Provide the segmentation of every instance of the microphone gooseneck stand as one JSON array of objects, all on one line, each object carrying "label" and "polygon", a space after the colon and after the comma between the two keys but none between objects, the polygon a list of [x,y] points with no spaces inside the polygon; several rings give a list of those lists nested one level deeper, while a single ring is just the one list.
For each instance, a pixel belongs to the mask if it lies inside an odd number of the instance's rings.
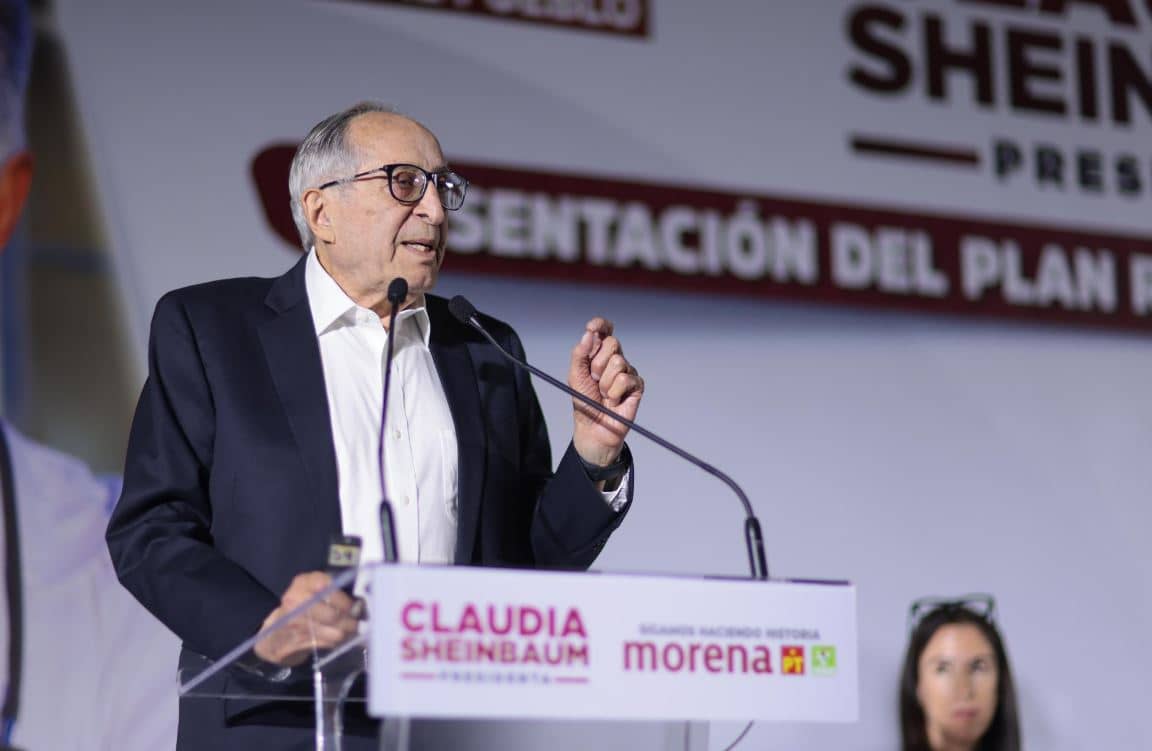
[{"label": "microphone gooseneck stand", "polygon": [[517,358],[505,350],[480,323],[478,310],[463,296],[455,296],[449,303],[450,312],[459,321],[476,330],[510,361],[573,397],[592,409],[613,419],[724,482],[737,496],[743,505],[746,515],[744,530],[752,579],[767,580],[769,576],[761,527],[747,496],[735,481],[725,473],[639,425],[615,412],[528,363]]}]

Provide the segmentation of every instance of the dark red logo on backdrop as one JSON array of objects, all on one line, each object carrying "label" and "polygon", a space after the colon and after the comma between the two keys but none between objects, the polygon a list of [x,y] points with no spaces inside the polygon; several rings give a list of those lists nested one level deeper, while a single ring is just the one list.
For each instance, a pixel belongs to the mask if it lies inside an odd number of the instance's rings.
[{"label": "dark red logo on backdrop", "polygon": [[363,3],[387,4],[471,14],[493,18],[620,35],[639,37],[648,37],[649,0],[357,0]]},{"label": "dark red logo on backdrop", "polygon": [[[819,203],[567,174],[492,167],[453,161],[453,167],[472,182],[464,208],[452,214],[446,263],[454,270],[584,282],[686,290],[1146,330],[1152,330],[1152,241],[1129,236],[1065,231],[1043,226],[986,222],[951,216],[904,213],[855,205]],[[295,248],[299,242],[288,207],[287,174],[295,146],[265,148],[253,161],[253,174],[267,217],[277,234]]]},{"label": "dark red logo on backdrop", "polygon": [[1148,155],[1110,145],[1112,137],[1093,145],[1097,132],[1145,126],[1152,115],[1152,77],[1147,66],[1147,31],[1152,25],[1152,4],[1146,0],[1042,0],[954,0],[933,4],[865,1],[851,3],[844,18],[844,29],[853,53],[845,69],[846,82],[862,94],[894,103],[922,103],[1020,118],[1019,134],[1038,133],[1037,122],[1068,127],[1074,144],[1059,145],[1047,129],[1043,137],[974,137],[948,143],[909,132],[906,125],[894,125],[889,133],[849,133],[849,145],[857,155],[916,161],[946,168],[983,171],[1001,184],[1074,192],[1087,197],[1115,196],[1128,199],[1152,195]]}]

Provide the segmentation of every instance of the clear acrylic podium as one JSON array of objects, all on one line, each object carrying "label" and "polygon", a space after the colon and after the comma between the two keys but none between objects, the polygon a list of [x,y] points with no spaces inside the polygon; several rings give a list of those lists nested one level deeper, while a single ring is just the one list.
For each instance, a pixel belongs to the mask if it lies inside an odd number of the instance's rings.
[{"label": "clear acrylic podium", "polygon": [[[180,677],[180,701],[223,700],[243,706],[287,702],[308,720],[317,751],[342,751],[350,716],[382,718],[374,747],[391,751],[422,751],[431,747],[508,751],[542,747],[565,749],[563,734],[579,737],[579,748],[697,751],[708,749],[707,721],[753,720],[851,723],[858,713],[854,587],[844,582],[766,582],[741,579],[626,575],[378,564],[342,572],[327,589],[217,660],[184,661]],[[308,621],[311,607],[338,588],[350,589],[358,576],[367,585],[368,617],[359,635],[334,650],[319,650],[290,670],[259,661],[252,651],[258,640],[283,627]],[[471,727],[435,745],[423,740],[428,728]],[[548,735],[552,722],[565,729]],[[363,725],[356,743],[363,749]]]},{"label": "clear acrylic podium", "polygon": [[[357,637],[332,650],[315,650],[310,659],[289,669],[261,662],[252,651],[259,640],[295,622],[310,623],[311,607],[339,589],[350,588],[361,571],[350,569],[334,577],[331,585],[215,662],[205,657],[186,659],[180,670],[179,693],[181,701],[228,699],[247,702],[288,702],[311,706],[317,751],[341,751],[346,710],[353,705],[365,705],[366,698],[361,684],[366,675],[368,631],[364,629]],[[403,733],[389,733],[382,737],[381,750],[408,751]],[[218,681],[211,680],[230,673],[227,689],[221,690]],[[400,718],[389,726],[405,724]]]}]

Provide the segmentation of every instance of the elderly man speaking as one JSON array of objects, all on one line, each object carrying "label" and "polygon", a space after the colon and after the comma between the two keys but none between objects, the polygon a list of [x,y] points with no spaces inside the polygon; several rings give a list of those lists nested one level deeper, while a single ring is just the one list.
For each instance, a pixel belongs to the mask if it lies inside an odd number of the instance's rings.
[{"label": "elderly man speaking", "polygon": [[[445,300],[430,294],[445,256],[445,214],[462,206],[468,182],[447,165],[436,137],[422,125],[371,102],[330,116],[314,128],[296,152],[290,175],[293,214],[308,254],[282,277],[224,280],[173,291],[160,300],[153,319],[147,380],[133,421],[123,491],[106,536],[123,585],[184,641],[183,660],[218,657],[330,583],[325,568],[329,541],[339,533],[362,537],[365,561],[381,558],[379,510],[382,484],[393,503],[399,559],[410,562],[581,569],[589,566],[626,513],[632,494],[633,474],[623,426],[579,404],[570,446],[553,472],[546,427],[530,381],[480,336],[450,316]],[[308,737],[309,707],[280,702],[233,704],[186,698],[181,709],[178,749],[296,749]],[[628,419],[635,417],[644,387],[606,319],[592,318],[571,349],[569,385]],[[352,597],[339,593],[312,611],[313,631],[285,629],[259,642],[250,664],[274,672],[303,662],[314,646],[333,647],[356,633],[358,609]],[[522,356],[520,341],[507,324],[480,317],[504,348]],[[390,336],[395,350],[387,417],[381,425],[385,351]],[[409,287],[392,331],[388,285],[399,276]],[[355,747],[372,749],[370,724]]]}]

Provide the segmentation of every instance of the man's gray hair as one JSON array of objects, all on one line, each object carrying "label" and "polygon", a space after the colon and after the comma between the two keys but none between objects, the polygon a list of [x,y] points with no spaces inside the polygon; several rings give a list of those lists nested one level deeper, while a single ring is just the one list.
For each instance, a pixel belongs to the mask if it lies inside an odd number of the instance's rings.
[{"label": "man's gray hair", "polygon": [[332,180],[350,177],[355,172],[359,156],[348,142],[346,136],[351,121],[358,116],[374,112],[396,114],[395,109],[379,102],[365,101],[328,117],[313,127],[296,151],[289,173],[289,186],[292,215],[304,249],[308,251],[316,241],[305,216],[301,198],[305,191]]},{"label": "man's gray hair", "polygon": [[0,0],[0,161],[25,147],[24,99],[29,77],[32,46],[32,36],[29,12],[25,0]]}]

